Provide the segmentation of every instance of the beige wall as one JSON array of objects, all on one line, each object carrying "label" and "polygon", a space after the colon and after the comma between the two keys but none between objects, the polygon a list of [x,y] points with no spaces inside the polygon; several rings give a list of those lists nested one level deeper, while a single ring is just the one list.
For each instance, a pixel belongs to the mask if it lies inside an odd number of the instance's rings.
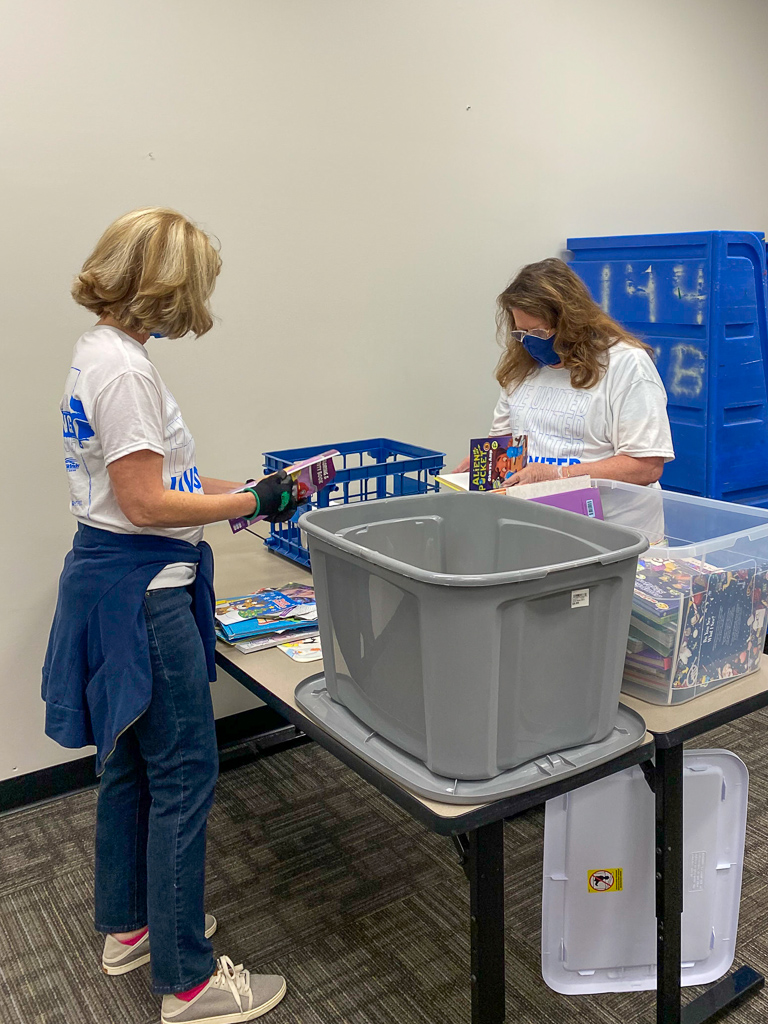
[{"label": "beige wall", "polygon": [[[467,437],[486,428],[494,398],[493,299],[519,264],[560,252],[569,235],[766,228],[768,78],[763,58],[768,6],[760,0],[132,0],[0,0],[0,189],[2,217],[4,477],[1,508],[3,592],[0,626],[0,779],[72,758],[43,737],[39,673],[61,563],[74,529],[67,512],[58,407],[72,343],[90,321],[68,298],[68,282],[102,229],[115,216],[137,205],[172,204],[198,219],[221,238],[224,269],[214,301],[221,323],[201,342],[158,343],[151,349],[197,439],[201,473],[231,477],[258,472],[260,451],[271,447],[336,441],[380,433],[462,454]],[[231,681],[216,690],[220,714],[248,703]]]}]

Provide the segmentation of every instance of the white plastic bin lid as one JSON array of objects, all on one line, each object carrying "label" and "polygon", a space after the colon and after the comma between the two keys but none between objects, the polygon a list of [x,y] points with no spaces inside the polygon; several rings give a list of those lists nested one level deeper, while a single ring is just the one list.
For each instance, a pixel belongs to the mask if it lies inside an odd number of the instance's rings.
[{"label": "white plastic bin lid", "polygon": [[[634,767],[546,803],[542,911],[542,974],[549,988],[568,995],[656,988],[655,850],[655,800],[640,768]],[[723,749],[684,752],[684,911],[682,919],[682,985],[710,984],[727,973],[735,955],[747,811],[748,773],[745,764],[734,754]]]}]

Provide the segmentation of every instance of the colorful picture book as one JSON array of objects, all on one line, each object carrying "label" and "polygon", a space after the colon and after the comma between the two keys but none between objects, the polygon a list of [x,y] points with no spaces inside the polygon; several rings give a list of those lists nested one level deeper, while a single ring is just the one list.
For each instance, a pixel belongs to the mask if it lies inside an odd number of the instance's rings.
[{"label": "colorful picture book", "polygon": [[469,490],[480,491],[496,490],[506,488],[514,474],[524,468],[527,462],[527,435],[505,435],[471,440],[470,447]]},{"label": "colorful picture book", "polygon": [[768,565],[749,561],[731,568],[721,568],[696,559],[667,559],[641,558],[638,562],[624,678],[636,685],[665,693],[670,704],[691,688],[705,688],[754,671],[760,663],[768,606]]},{"label": "colorful picture book", "polygon": [[235,648],[242,653],[253,653],[296,641],[306,639],[310,640],[315,638],[317,627],[315,623],[314,629],[309,629],[305,624],[301,630],[293,630],[271,634],[235,643]]},{"label": "colorful picture book", "polygon": [[311,636],[291,642],[281,643],[278,648],[293,660],[302,663],[306,663],[316,661],[322,659],[322,651],[319,636]]},{"label": "colorful picture book", "polygon": [[279,589],[265,588],[254,593],[215,602],[216,631],[219,637],[227,643],[234,644],[259,638],[282,636],[286,640],[288,633],[301,634],[310,631],[317,632],[317,613],[313,587],[303,584],[289,583]]},{"label": "colorful picture book", "polygon": [[[295,497],[299,505],[305,504],[311,495],[331,484],[336,474],[336,470],[333,458],[340,454],[337,450],[331,449],[301,462],[295,463],[286,468],[286,472],[293,478]],[[260,516],[250,520],[240,517],[229,520],[232,532],[237,532],[256,522],[263,520],[265,516]],[[241,493],[246,488],[239,488],[235,493]]]}]

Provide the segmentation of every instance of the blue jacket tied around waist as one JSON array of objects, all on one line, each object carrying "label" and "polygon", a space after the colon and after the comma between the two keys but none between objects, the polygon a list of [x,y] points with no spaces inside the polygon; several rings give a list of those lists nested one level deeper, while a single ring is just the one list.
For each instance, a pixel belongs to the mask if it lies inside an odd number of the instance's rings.
[{"label": "blue jacket tied around waist", "polygon": [[207,542],[196,545],[162,536],[118,534],[80,524],[60,577],[57,604],[43,669],[42,696],[46,703],[46,734],[63,746],[75,748],[96,744],[98,775],[121,734],[146,711],[152,696],[152,674],[143,600],[150,581],[170,562],[197,563],[192,609],[204,645],[209,679],[216,680],[215,657],[213,555]]}]

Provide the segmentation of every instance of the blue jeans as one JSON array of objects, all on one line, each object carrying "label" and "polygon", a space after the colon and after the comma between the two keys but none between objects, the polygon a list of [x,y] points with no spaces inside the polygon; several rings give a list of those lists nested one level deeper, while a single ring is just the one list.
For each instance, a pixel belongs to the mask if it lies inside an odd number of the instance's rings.
[{"label": "blue jeans", "polygon": [[204,935],[204,900],[206,827],[218,773],[218,755],[209,682],[201,638],[191,611],[191,593],[185,586],[147,591],[144,604],[153,676],[152,700],[145,714],[121,735],[101,778],[97,809],[95,885],[95,927],[102,933],[127,932],[149,926],[153,988],[156,993],[183,992],[209,979],[215,968],[211,942]]}]

